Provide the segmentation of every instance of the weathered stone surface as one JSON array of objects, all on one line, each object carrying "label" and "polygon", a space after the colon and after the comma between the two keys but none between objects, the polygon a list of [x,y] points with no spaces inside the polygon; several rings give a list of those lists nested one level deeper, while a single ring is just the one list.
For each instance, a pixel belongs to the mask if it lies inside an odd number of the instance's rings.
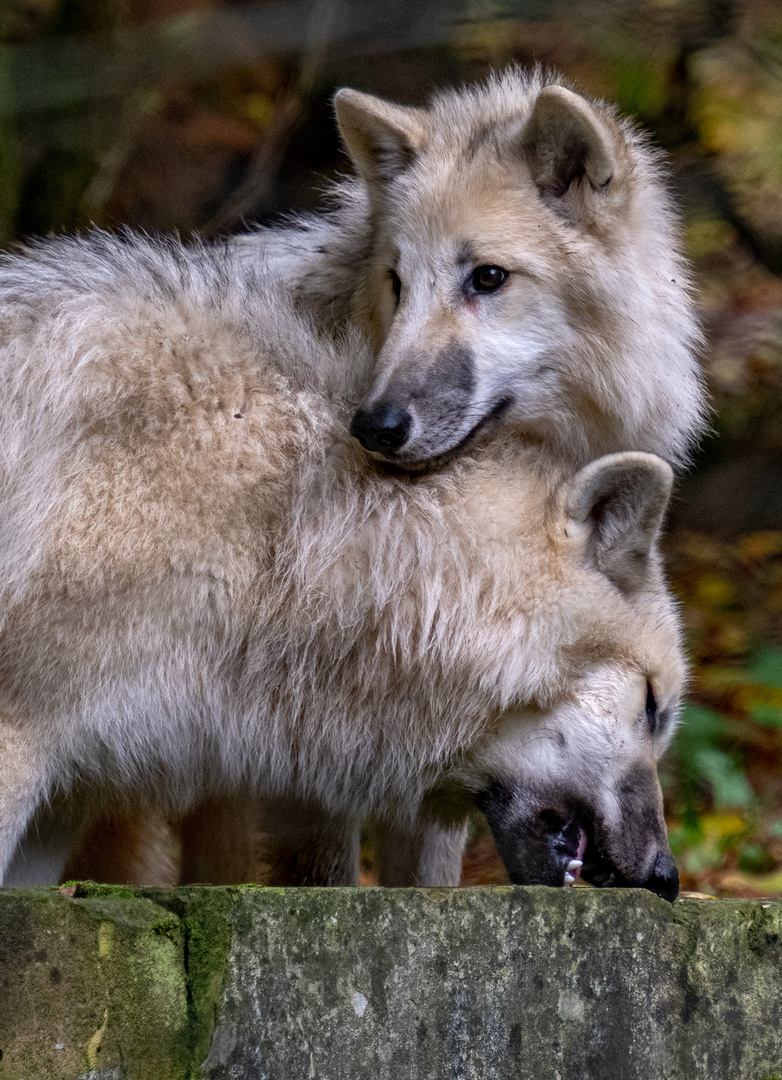
[{"label": "weathered stone surface", "polygon": [[648,893],[507,888],[451,890],[305,890],[241,894],[230,916],[234,930],[221,1015],[204,1071],[211,1080],[313,1078],[324,1080],[414,1077],[421,1080],[639,1080],[762,1080],[782,1067],[782,906],[732,901],[667,904]]},{"label": "weathered stone surface", "polygon": [[183,934],[178,917],[146,898],[120,894],[73,899],[48,890],[0,891],[0,1078],[11,1080],[69,1080],[86,1075],[91,1080],[153,1080],[182,1075],[180,1067],[189,1055],[187,987],[183,962]]},{"label": "weathered stone surface", "polygon": [[527,888],[441,890],[202,888],[129,892],[85,887],[73,899],[45,890],[0,893],[0,1078],[18,1080],[197,1080],[609,1080],[763,1080],[782,1075],[782,904],[741,901],[683,901],[671,906],[647,893]]}]

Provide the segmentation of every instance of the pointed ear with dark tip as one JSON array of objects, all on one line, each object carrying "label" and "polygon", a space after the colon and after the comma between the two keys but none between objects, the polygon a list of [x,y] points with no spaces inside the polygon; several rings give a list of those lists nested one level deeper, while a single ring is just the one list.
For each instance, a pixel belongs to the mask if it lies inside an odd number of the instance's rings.
[{"label": "pointed ear with dark tip", "polygon": [[669,465],[654,455],[636,452],[629,452],[601,457],[578,472],[566,489],[565,502],[568,535],[575,538],[583,545],[586,557],[622,591],[631,592],[643,587],[648,578],[651,562],[654,556],[662,522],[669,500],[674,476]]},{"label": "pointed ear with dark tip", "polygon": [[522,135],[524,153],[533,180],[543,195],[562,198],[576,181],[586,178],[593,192],[606,192],[615,176],[618,167],[613,134],[590,104],[579,95],[561,86],[551,85],[541,89]]},{"label": "pointed ear with dark tip", "polygon": [[343,89],[337,92],[334,101],[339,128],[347,150],[359,175],[369,184],[385,184],[407,168],[421,148],[424,138],[423,110],[395,105],[373,96],[350,89]]}]

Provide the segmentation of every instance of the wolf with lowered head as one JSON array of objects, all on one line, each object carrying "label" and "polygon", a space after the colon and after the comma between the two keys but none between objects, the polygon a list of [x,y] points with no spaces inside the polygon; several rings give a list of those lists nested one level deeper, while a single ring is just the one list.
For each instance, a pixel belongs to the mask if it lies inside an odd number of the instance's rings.
[{"label": "wolf with lowered head", "polygon": [[0,874],[15,881],[22,837],[48,805],[68,809],[59,816],[61,859],[83,814],[153,805],[182,814],[200,798],[247,790],[278,804],[309,808],[312,866],[325,857],[324,878],[352,881],[359,821],[366,812],[402,831],[422,818],[456,830],[473,799],[485,810],[513,881],[559,884],[579,871],[596,883],[641,885],[673,897],[678,882],[666,835],[655,765],[675,726],[683,675],[677,615],[662,578],[656,544],[672,481],[669,465],[645,453],[610,454],[578,470],[499,431],[481,455],[417,477],[381,469],[348,434],[349,419],[371,375],[372,360],[357,342],[325,343],[227,247],[211,250],[98,235],[42,244],[3,262],[0,445]]}]

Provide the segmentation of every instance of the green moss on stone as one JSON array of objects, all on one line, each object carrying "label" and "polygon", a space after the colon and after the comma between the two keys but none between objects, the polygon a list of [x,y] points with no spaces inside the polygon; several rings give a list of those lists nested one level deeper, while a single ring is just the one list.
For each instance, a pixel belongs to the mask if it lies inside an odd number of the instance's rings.
[{"label": "green moss on stone", "polygon": [[78,899],[101,897],[124,899],[130,899],[138,896],[138,890],[123,885],[103,884],[90,881],[81,881],[73,880],[65,882],[63,885],[50,887],[52,892],[68,895]]},{"label": "green moss on stone", "polygon": [[229,888],[192,887],[160,899],[179,913],[184,931],[185,965],[187,974],[189,1042],[193,1070],[197,1069],[206,1058],[209,1052],[225,981],[227,963],[231,942],[231,924],[228,915],[237,889]]},{"label": "green moss on stone", "polygon": [[0,1078],[34,1080],[70,1080],[89,1072],[121,1067],[132,1080],[188,1080],[190,1057],[187,993],[181,927],[175,915],[140,896],[74,898],[46,890],[0,891],[0,970],[3,986],[0,998],[0,1029],[3,1033]]}]

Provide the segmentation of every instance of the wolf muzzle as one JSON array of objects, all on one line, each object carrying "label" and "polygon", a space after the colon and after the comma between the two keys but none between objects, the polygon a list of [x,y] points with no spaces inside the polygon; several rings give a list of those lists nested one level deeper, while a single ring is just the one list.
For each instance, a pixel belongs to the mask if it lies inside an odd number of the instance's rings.
[{"label": "wolf muzzle", "polygon": [[[538,801],[513,781],[495,781],[475,798],[477,806],[485,814],[511,882],[520,885],[538,884],[556,886],[571,884],[579,877],[596,887],[644,888],[669,901],[676,899],[679,891],[678,872],[665,835],[654,837],[643,830],[635,832],[627,821],[619,839],[627,857],[612,857],[608,851],[609,843],[598,823],[593,808],[577,803],[556,810],[541,809]],[[632,851],[654,849],[654,856],[649,861],[632,858]]]}]

